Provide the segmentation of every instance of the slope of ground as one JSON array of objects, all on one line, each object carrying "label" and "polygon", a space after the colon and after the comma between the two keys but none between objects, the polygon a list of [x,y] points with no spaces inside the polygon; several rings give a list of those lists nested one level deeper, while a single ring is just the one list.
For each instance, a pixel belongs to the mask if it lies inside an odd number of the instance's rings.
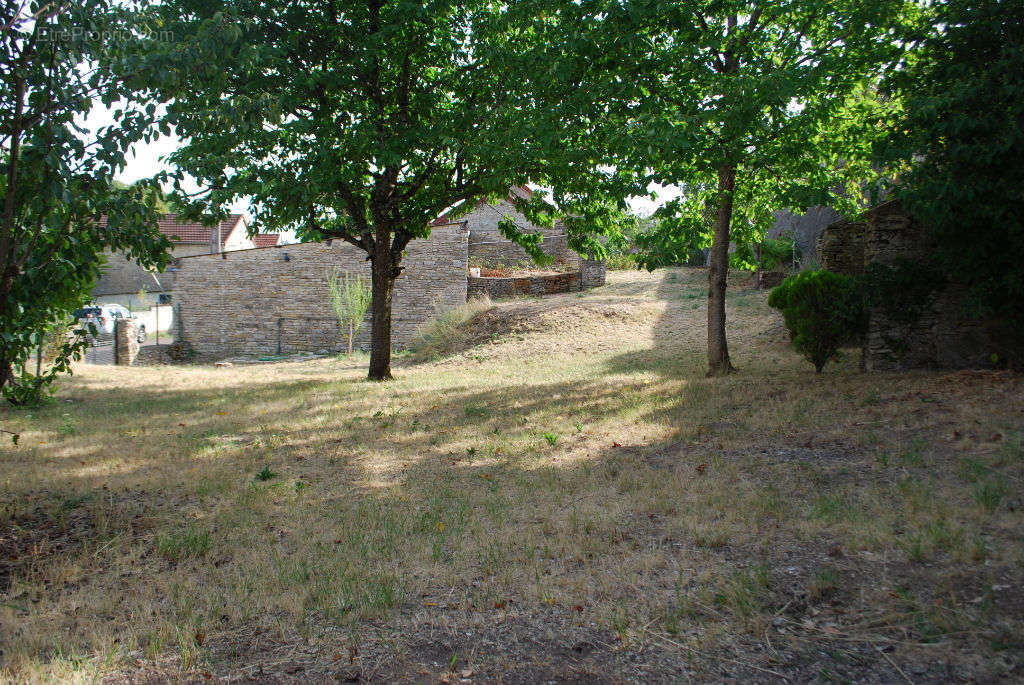
[{"label": "slope of ground", "polygon": [[751,680],[910,682],[1020,678],[1024,611],[1021,479],[1024,475],[1024,396],[1021,376],[990,372],[862,375],[854,352],[820,377],[792,352],[763,292],[734,287],[729,300],[730,337],[737,376],[704,379],[704,271],[617,272],[597,291],[495,305],[476,345],[428,364],[401,359],[394,384],[366,384],[362,361],[326,360],[228,368],[79,368],[49,407],[24,411],[0,409],[0,424],[23,433],[19,446],[0,449],[0,676],[20,680],[195,681],[636,682]]}]

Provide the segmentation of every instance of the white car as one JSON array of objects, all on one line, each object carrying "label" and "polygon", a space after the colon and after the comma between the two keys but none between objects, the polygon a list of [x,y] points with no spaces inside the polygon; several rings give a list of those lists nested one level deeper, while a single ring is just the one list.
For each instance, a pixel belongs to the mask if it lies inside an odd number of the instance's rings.
[{"label": "white car", "polygon": [[[132,318],[129,310],[121,305],[113,304],[105,304],[101,305],[91,305],[78,310],[74,314],[76,321],[87,324],[91,323],[95,326],[97,333],[102,336],[108,336],[113,335],[117,319],[123,319]],[[140,344],[146,340],[146,328],[141,323],[138,327],[137,339]]]}]

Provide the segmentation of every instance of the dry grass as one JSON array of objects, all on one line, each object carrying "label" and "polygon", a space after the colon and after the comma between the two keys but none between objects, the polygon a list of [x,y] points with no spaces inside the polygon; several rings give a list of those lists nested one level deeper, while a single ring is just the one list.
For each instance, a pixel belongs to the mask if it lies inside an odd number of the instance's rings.
[{"label": "dry grass", "polygon": [[340,679],[492,682],[858,679],[863,682],[1021,678],[1024,560],[1021,530],[1024,400],[1021,377],[995,373],[859,374],[855,352],[821,376],[790,350],[763,293],[738,288],[730,297],[731,341],[739,375],[724,379],[703,378],[703,271],[610,274],[610,285],[591,293],[496,304],[463,329],[473,347],[427,363],[403,360],[391,385],[368,384],[356,363],[333,360],[227,368],[80,368],[52,406],[30,411],[0,410],[0,423],[22,432],[21,446],[0,451],[0,669],[12,680],[260,679],[295,682]]},{"label": "dry grass", "polygon": [[432,360],[468,346],[473,333],[469,325],[472,320],[481,314],[491,310],[493,305],[488,295],[485,294],[470,300],[464,304],[438,313],[436,317],[421,327],[417,334],[410,343],[409,348],[418,361]]}]

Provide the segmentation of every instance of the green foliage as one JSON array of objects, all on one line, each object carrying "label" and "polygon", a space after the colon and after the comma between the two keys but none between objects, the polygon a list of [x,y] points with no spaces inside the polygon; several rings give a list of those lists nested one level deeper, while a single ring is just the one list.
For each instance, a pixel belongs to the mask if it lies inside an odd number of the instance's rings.
[{"label": "green foliage", "polygon": [[[72,312],[86,302],[98,274],[104,249],[120,252],[147,267],[163,267],[169,242],[155,230],[154,190],[160,178],[148,180],[130,188],[116,188],[112,176],[122,168],[132,143],[153,138],[156,103],[142,104],[134,79],[151,67],[142,50],[149,42],[141,14],[130,5],[112,0],[83,0],[73,3],[18,2],[4,19],[0,66],[6,84],[0,91],[0,130],[4,133],[0,156],[0,350],[0,392],[14,404],[35,404],[45,396],[45,389],[79,357],[86,341],[83,331],[59,339],[45,368],[36,368],[29,356]],[[118,104],[113,125],[91,132],[80,125],[94,106]],[[116,34],[125,40],[109,39]]]},{"label": "green foliage", "polygon": [[781,236],[777,239],[768,238],[762,241],[760,248],[761,254],[760,268],[765,271],[786,270],[791,269],[794,263],[800,259],[800,251],[791,237],[787,236]]},{"label": "green foliage", "polygon": [[592,98],[606,114],[601,121],[621,132],[613,143],[619,167],[648,173],[646,180],[679,187],[683,195],[663,206],[641,242],[648,251],[647,266],[683,263],[690,250],[710,247],[713,221],[722,202],[718,173],[728,166],[736,169],[736,187],[732,193],[731,238],[736,243],[759,243],[775,220],[773,211],[784,208],[802,209],[822,203],[853,210],[864,198],[865,182],[879,177],[870,165],[870,136],[862,127],[889,106],[875,96],[873,85],[888,62],[900,54],[902,47],[891,30],[917,14],[914,3],[897,0],[874,2],[847,0],[824,5],[818,0],[800,0],[770,7],[748,2],[699,2],[684,6],[667,2],[582,2],[572,11],[578,45],[593,41],[593,52],[616,55],[596,68],[592,60],[580,58],[570,77],[582,82],[579,98]]},{"label": "green foliage", "polygon": [[[902,102],[902,115],[891,124],[887,138],[875,146],[880,159],[900,172],[896,195],[930,233],[935,247],[931,259],[933,267],[964,280],[969,315],[1000,321],[1006,347],[999,354],[1024,359],[1024,252],[1024,84],[1024,6],[1016,0],[949,0],[935,4],[921,47],[905,67],[888,81],[893,100]],[[921,286],[926,287],[927,274],[920,274]]]},{"label": "green foliage", "polygon": [[814,364],[817,373],[821,373],[825,364],[834,357],[842,345],[863,335],[866,331],[867,315],[859,284],[854,279],[824,270],[802,272],[788,277],[769,294],[768,305],[781,311],[796,350]]},{"label": "green foliage", "polygon": [[328,276],[327,283],[330,303],[342,331],[347,337],[347,353],[351,358],[354,338],[361,328],[372,300],[372,292],[365,279],[362,275],[342,274],[338,269],[334,269]]},{"label": "green foliage", "polygon": [[269,481],[278,476],[278,473],[274,472],[270,469],[269,465],[265,465],[264,468],[255,475],[254,479],[263,482]]},{"label": "green foliage", "polygon": [[787,236],[781,236],[777,239],[766,238],[756,246],[749,243],[742,243],[736,246],[735,251],[730,254],[730,268],[738,269],[772,271],[791,269],[794,261],[799,259],[800,253],[792,239]]}]

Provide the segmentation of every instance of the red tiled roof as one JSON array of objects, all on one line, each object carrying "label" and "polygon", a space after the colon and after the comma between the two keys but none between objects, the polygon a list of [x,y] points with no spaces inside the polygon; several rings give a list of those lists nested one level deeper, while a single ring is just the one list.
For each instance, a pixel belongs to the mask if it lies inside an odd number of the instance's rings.
[{"label": "red tiled roof", "polygon": [[257,234],[252,237],[257,248],[261,248],[277,246],[279,243],[281,235],[279,234]]},{"label": "red tiled roof", "polygon": [[[180,221],[176,214],[169,213],[160,216],[157,221],[159,232],[171,238],[172,242],[180,244],[194,244],[211,245],[211,232],[219,227],[205,226],[201,223]],[[240,223],[244,223],[244,214],[233,214],[219,224],[220,234],[220,245],[222,249],[232,232]],[[101,216],[99,221],[100,226],[106,226],[107,216]]]},{"label": "red tiled roof", "polygon": [[[177,243],[186,244],[211,244],[211,232],[218,227],[205,226],[199,223],[180,221],[176,214],[165,214],[158,219],[158,231],[167,236]],[[220,234],[220,244],[222,248],[233,231],[244,218],[242,214],[233,214],[219,224]]]}]

